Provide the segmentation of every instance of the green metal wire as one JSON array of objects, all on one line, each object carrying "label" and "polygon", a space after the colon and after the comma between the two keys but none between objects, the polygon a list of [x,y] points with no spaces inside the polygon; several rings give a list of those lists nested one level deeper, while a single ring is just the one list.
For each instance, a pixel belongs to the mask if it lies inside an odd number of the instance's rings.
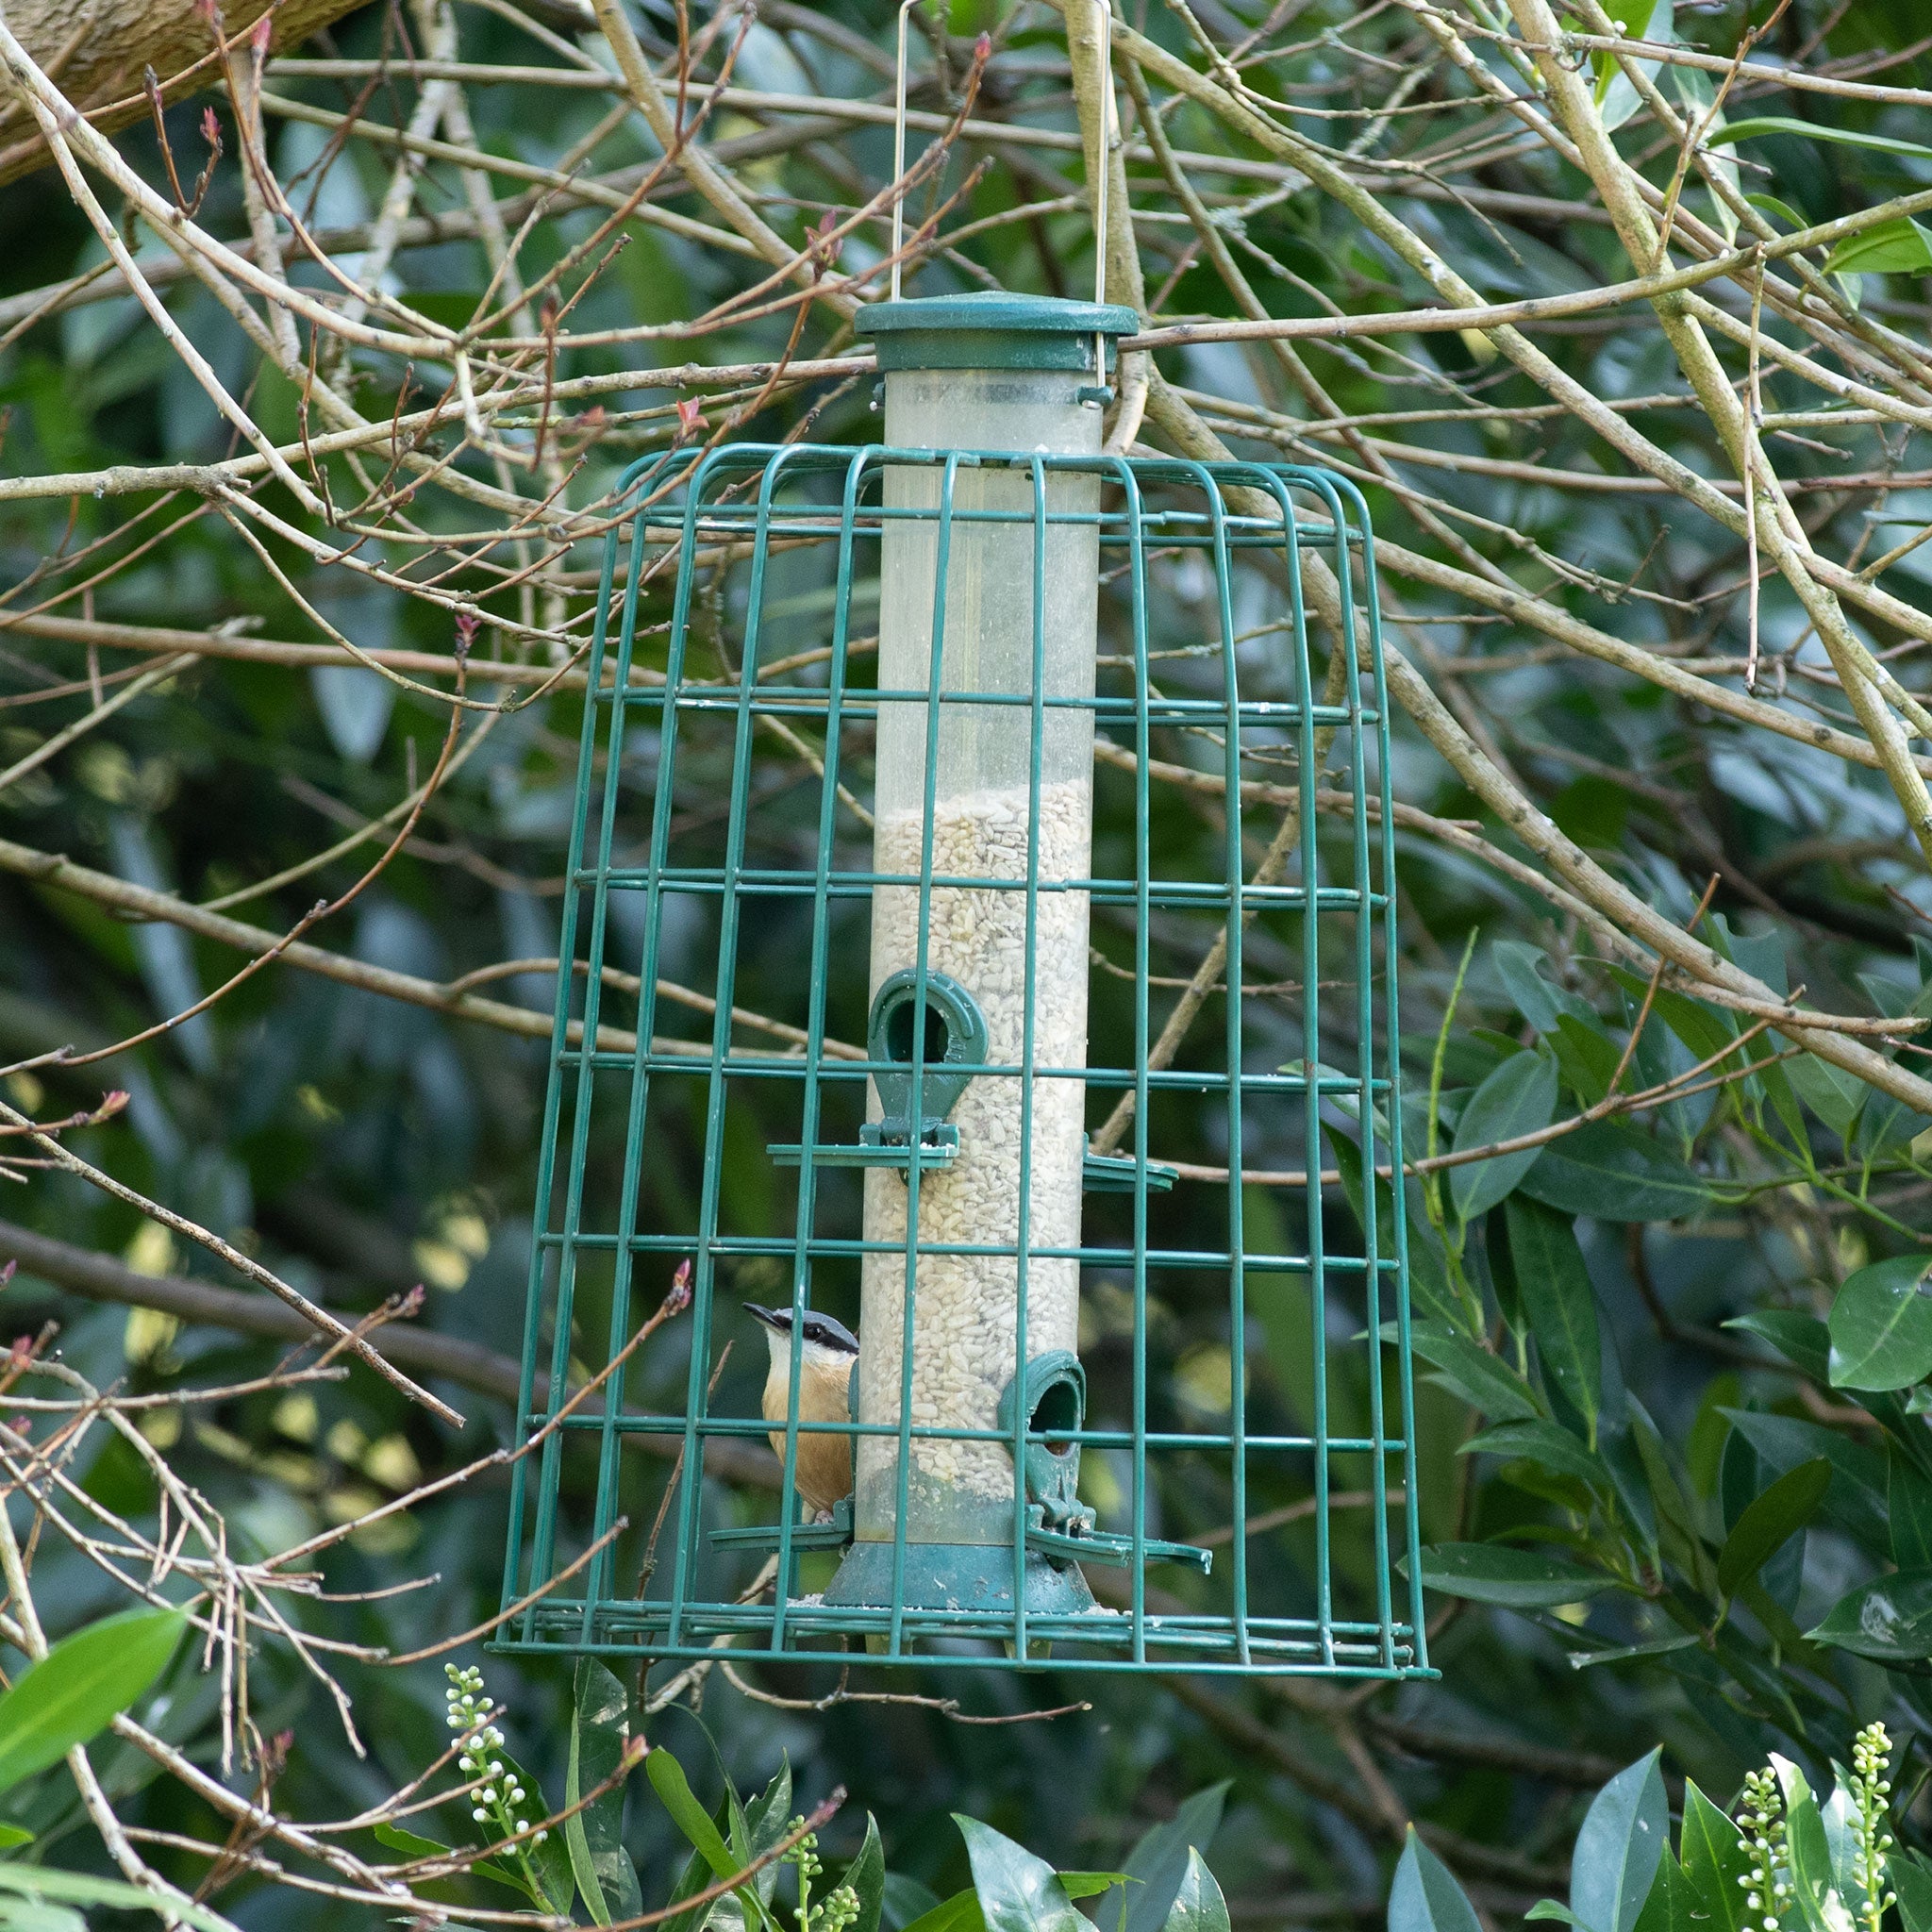
[{"label": "green metal wire", "polygon": [[[1362,496],[1341,477],[1290,465],[746,444],[652,459],[627,475],[602,566],[560,923],[558,973],[518,1409],[527,1453],[513,1464],[501,1649],[655,1657],[835,1657],[862,1637],[872,1662],[1390,1676],[1429,1674],[1420,1590],[1405,1214],[1380,1209],[1375,1171],[1402,1172],[1389,726],[1371,525]],[[920,1261],[937,1256],[996,1257],[1011,1267],[1023,1378],[1031,1266],[1050,1258],[1131,1283],[1132,1333],[1120,1418],[1053,1428],[1051,1443],[1130,1459],[1116,1553],[1126,1564],[1120,1607],[1074,1615],[1028,1605],[1030,1496],[1016,1475],[1007,1541],[988,1553],[1005,1584],[987,1604],[933,1608],[908,1596],[912,1450],[924,1440],[999,1443],[1019,1471],[1044,1437],[1017,1400],[1004,1428],[929,1427],[912,1418]],[[1019,1061],[969,1068],[974,1078],[1017,1080],[1021,1185],[1014,1241],[921,1240],[918,1201],[931,1156],[905,1156],[906,1241],[867,1241],[850,1195],[825,1177],[860,1153],[827,1141],[858,1118],[874,1062],[829,1051],[828,1005],[866,980],[849,936],[879,886],[918,889],[909,1118],[924,1120],[933,891],[1024,892],[1024,1002]],[[1029,823],[1039,826],[1049,719],[1070,705],[1120,733],[1134,750],[1131,869],[1043,882],[1036,836],[1020,881],[935,875],[935,803],[942,711],[959,706],[1024,706],[1030,744]],[[841,1537],[763,1499],[778,1587],[754,1594],[740,1499],[716,1480],[717,1455],[771,1435],[780,1499],[794,1496],[801,1449],[816,1435],[891,1439],[898,1457],[888,1602],[852,1607],[801,1593],[802,1566]],[[802,1324],[819,1270],[841,1279],[871,1253],[904,1260],[897,1417],[830,1424],[802,1417]],[[1132,1096],[1126,1239],[1036,1245],[1030,1219],[1036,1081],[1077,1078],[1103,1104]],[[1026,693],[941,690],[949,568],[958,531],[988,523],[1026,528],[1031,549],[1031,682]],[[1042,1064],[1037,1029],[1041,893],[1074,890],[1132,922],[1131,1023],[1094,1030],[1085,1068]],[[862,559],[896,519],[931,526],[935,549],[929,677],[908,691],[866,683],[853,631]],[[1252,1238],[1246,1160],[1294,1125],[1310,1173],[1340,1107],[1361,1134],[1360,1254],[1334,1241],[1318,1186],[1304,1188],[1301,1253]],[[886,703],[924,706],[924,813],[918,876],[881,874],[840,847]],[[1126,639],[1125,688],[1071,699],[1047,690],[1049,537],[1075,525],[1094,532],[1106,591],[1103,627]],[[1191,1318],[1224,1283],[1230,1391],[1225,1430],[1160,1424],[1149,1341],[1156,1276],[1185,1281]],[[1220,1059],[1154,1067],[1151,997],[1160,922],[1206,920],[1226,930]],[[1224,832],[1204,877],[1159,873],[1151,767],[1159,729],[1217,736]],[[784,1420],[770,1424],[719,1369],[726,1276],[748,1263],[781,1269],[794,1317]],[[1178,557],[1207,568],[1219,640],[1219,694],[1156,673],[1153,567]],[[1305,1282],[1309,1369],[1305,1434],[1253,1424],[1249,1326]],[[1158,1466],[1224,1468],[1233,1541],[1217,1574],[1163,1569]],[[744,1157],[739,1122],[799,1121],[790,1226],[750,1233],[725,1226],[726,1178]],[[747,1042],[734,1014],[741,958],[800,909],[810,921],[785,1046]],[[1299,1064],[1259,1067],[1243,964],[1251,924],[1294,947],[1302,976]],[[768,675],[780,559],[808,547],[830,558],[830,630],[810,674]],[[667,932],[693,903],[715,923],[716,967],[708,1041],[658,1031]],[[1225,1147],[1224,1241],[1201,1244],[1212,1186],[1164,1172],[1154,1115],[1171,1097],[1218,1108]],[[662,1364],[618,1358],[678,1259],[694,1264],[686,1341],[681,1406],[664,1401]],[[815,808],[783,817],[791,844],[769,837],[757,753],[761,735],[814,731]],[[1237,576],[1263,563],[1287,641],[1271,669],[1289,694],[1261,697],[1237,626]],[[1250,1532],[1251,1479],[1263,1468],[1275,1491],[1298,1469],[1312,1509],[1312,1559]],[[1334,702],[1318,693],[1300,559],[1319,548],[1341,588]],[[1335,1460],[1369,1470],[1366,1545],[1337,1576]],[[1286,782],[1292,867],[1259,879],[1246,856],[1260,771],[1272,824]],[[988,510],[960,502],[960,475],[979,469],[1024,477],[1028,508]],[[1353,1069],[1324,1064],[1324,973],[1344,965],[1352,996],[1334,1015],[1354,1053]],[[1331,1357],[1357,1357],[1366,1424],[1334,1433]],[[679,824],[687,791],[711,786],[723,838],[709,863]],[[902,465],[937,475],[931,506],[885,505],[884,474]],[[650,794],[650,827],[641,855],[621,846],[622,800]],[[569,1395],[581,1356],[617,1365],[588,1400]],[[1316,807],[1324,768],[1347,808],[1324,839]],[[670,588],[660,667],[640,615]],[[621,903],[642,898],[641,941],[626,959]],[[728,675],[702,675],[693,649],[701,632]],[[671,1177],[694,1150],[697,1198]],[[1290,774],[1256,756],[1292,745]]]}]

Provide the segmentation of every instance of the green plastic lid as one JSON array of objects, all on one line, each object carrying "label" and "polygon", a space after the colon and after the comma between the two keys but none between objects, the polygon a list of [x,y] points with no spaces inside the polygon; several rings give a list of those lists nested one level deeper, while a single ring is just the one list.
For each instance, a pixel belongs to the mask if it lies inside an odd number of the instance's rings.
[{"label": "green plastic lid", "polygon": [[868,305],[855,321],[856,333],[873,339],[880,371],[927,369],[1060,370],[1093,374],[1095,337],[1115,338],[1138,333],[1141,324],[1135,310],[1127,307],[987,291],[963,294],[890,301]]}]

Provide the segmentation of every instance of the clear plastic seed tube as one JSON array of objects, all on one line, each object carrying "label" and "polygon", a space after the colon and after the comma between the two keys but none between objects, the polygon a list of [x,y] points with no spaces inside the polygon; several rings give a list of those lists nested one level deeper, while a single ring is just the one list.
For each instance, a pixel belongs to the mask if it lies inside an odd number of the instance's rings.
[{"label": "clear plastic seed tube", "polygon": [[[959,1138],[953,1164],[919,1174],[916,1241],[908,1244],[908,1175],[876,1168],[865,1175],[864,1237],[888,1248],[863,1260],[858,1420],[899,1424],[910,1272],[910,1420],[914,1429],[997,1429],[999,1398],[1023,1359],[1077,1344],[1078,1263],[1029,1251],[1074,1248],[1080,1240],[1089,955],[1089,895],[1067,887],[1091,872],[1094,692],[1098,547],[1092,525],[1048,524],[1037,579],[1034,478],[1026,469],[960,466],[955,473],[938,659],[937,737],[927,701],[882,702],[878,727],[874,869],[915,883],[874,888],[870,971],[874,994],[891,974],[921,965],[963,986],[985,1016],[989,1066],[1024,1067],[1030,1011],[1033,1077],[988,1073],[975,1076],[948,1116]],[[1101,412],[1078,393],[1092,375],[1071,370],[906,368],[886,376],[887,445],[1097,455]],[[924,693],[933,687],[941,468],[889,469],[885,506],[935,514],[888,525],[883,541],[878,688]],[[904,1534],[910,1543],[1011,1544],[1013,1458],[1001,1443],[913,1439]],[[891,1541],[898,1516],[899,1441],[863,1436],[857,1456],[856,1528],[859,1541]],[[1095,477],[1048,474],[1044,488],[1049,516],[1096,508]],[[973,523],[984,509],[1013,513],[1013,522]]]}]

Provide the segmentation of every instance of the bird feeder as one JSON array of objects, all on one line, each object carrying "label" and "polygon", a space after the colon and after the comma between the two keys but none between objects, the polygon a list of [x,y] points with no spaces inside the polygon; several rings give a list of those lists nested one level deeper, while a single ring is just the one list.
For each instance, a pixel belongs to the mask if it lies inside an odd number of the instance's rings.
[{"label": "bird feeder", "polygon": [[[796,1658],[862,1650],[870,1662],[1406,1675],[1427,1673],[1417,1571],[1404,1219],[1372,1185],[1347,1209],[1315,1179],[1338,1127],[1355,1138],[1359,1171],[1401,1167],[1387,713],[1368,517],[1347,482],[1307,468],[1103,454],[1112,344],[1137,319],[1098,304],[979,294],[878,303],[861,318],[881,369],[881,445],[734,444],[651,460],[626,476],[608,545],[590,671],[561,933],[519,1424],[539,1444],[515,1466],[501,1644],[510,1650]],[[851,1443],[854,1494],[825,1512],[797,1504],[800,1446],[829,1434]],[[803,1339],[808,1309],[857,1322],[858,1352],[841,1387]],[[761,1411],[762,1345],[738,1307],[750,1289],[792,1313]],[[1311,641],[1303,561],[1318,550],[1341,588],[1339,621]],[[625,1347],[686,1260],[692,1305],[634,1357]],[[690,1347],[675,1401],[648,1351]],[[1184,996],[1200,1010],[1173,1051],[1160,1039]],[[1220,949],[1203,990],[1181,993],[1189,967]],[[1175,1524],[1190,1498],[1223,1521]],[[1210,1339],[1172,1356],[1173,1329]]]}]

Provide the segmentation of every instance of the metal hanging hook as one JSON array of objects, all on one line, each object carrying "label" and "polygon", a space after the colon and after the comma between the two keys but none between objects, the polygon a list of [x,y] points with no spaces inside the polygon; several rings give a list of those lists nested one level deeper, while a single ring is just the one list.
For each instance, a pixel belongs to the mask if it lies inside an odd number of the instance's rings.
[{"label": "metal hanging hook", "polygon": [[[1118,108],[1111,67],[1111,0],[1091,0],[1096,18],[1103,95],[1093,181],[1095,265],[1094,302],[1103,306],[1107,299],[1108,197],[1111,153],[1119,139]],[[891,300],[901,300],[904,222],[904,189],[908,77],[908,17],[919,0],[902,0],[898,10],[894,110],[893,181],[894,189],[891,235]],[[1106,380],[1106,339],[1104,333],[1095,332],[1095,381]]]},{"label": "metal hanging hook", "polygon": [[[1095,304],[1105,305],[1107,298],[1108,199],[1111,152],[1119,138],[1116,97],[1111,68],[1111,0],[1091,0],[1097,19],[1102,100],[1098,129],[1098,152],[1094,190]],[[1096,330],[1094,377],[1096,384],[1107,383],[1105,334]]]},{"label": "metal hanging hook", "polygon": [[897,18],[897,53],[894,120],[892,233],[891,237],[891,300],[901,300],[905,155],[906,138],[908,16],[918,0],[902,0]]}]

